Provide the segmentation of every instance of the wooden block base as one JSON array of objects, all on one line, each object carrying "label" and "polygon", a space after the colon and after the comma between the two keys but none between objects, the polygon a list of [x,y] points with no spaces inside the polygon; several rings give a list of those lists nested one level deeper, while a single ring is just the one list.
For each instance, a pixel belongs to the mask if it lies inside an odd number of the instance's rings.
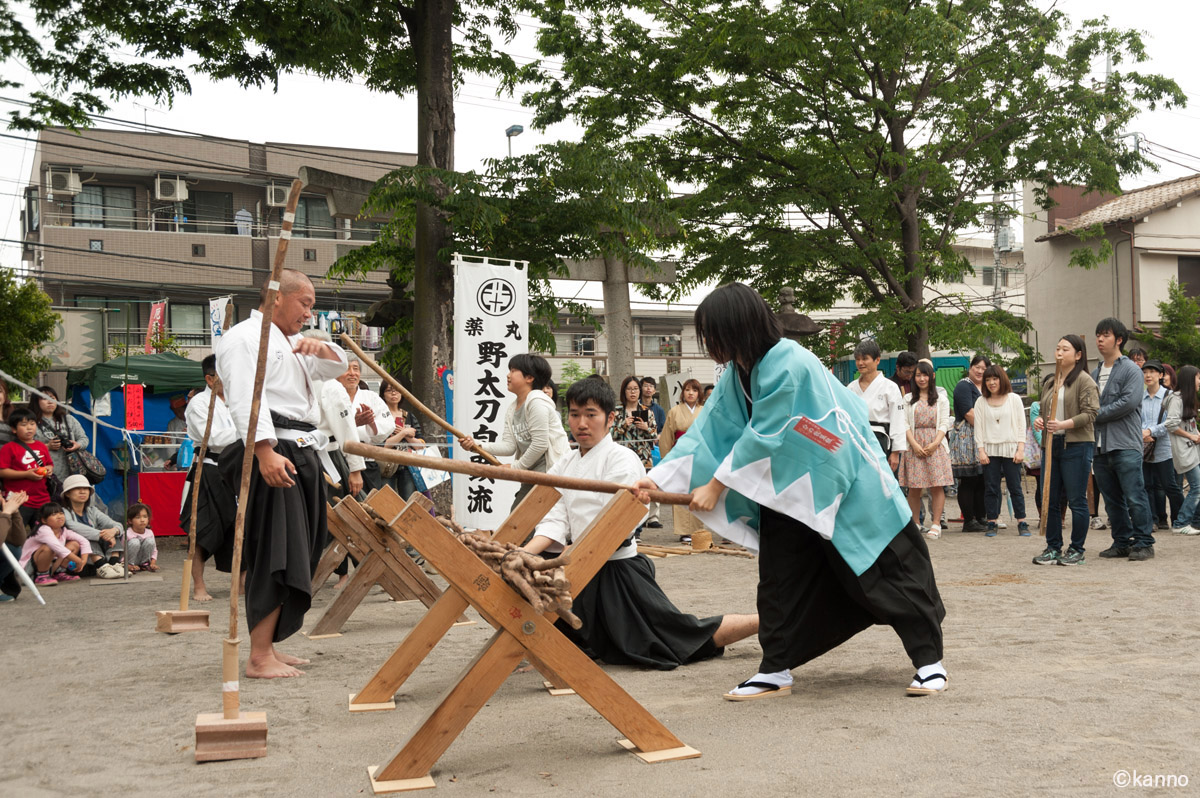
[{"label": "wooden block base", "polygon": [[552,682],[548,681],[543,681],[543,685],[551,696],[559,696],[576,695],[576,692],[570,688],[556,688]]},{"label": "wooden block base", "polygon": [[223,713],[202,713],[197,715],[196,729],[195,761],[199,762],[228,760],[263,757],[267,754],[267,721],[265,712],[241,712],[238,718],[230,720],[225,719]]},{"label": "wooden block base", "polygon": [[210,614],[208,610],[172,610],[172,611],[156,611],[156,632],[171,634],[198,631],[207,631],[211,628],[209,622]]},{"label": "wooden block base", "polygon": [[302,630],[301,634],[311,640],[320,640],[334,638],[338,638],[344,635],[340,633],[334,633],[319,635],[314,635]]},{"label": "wooden block base", "polygon": [[364,712],[394,710],[396,705],[394,700],[385,702],[354,704],[353,702],[357,694],[353,693],[349,695],[349,711],[353,713],[358,712]]},{"label": "wooden block base", "polygon": [[622,739],[617,743],[635,755],[645,763],[652,764],[669,761],[698,758],[701,756],[701,752],[689,746],[682,746],[677,748],[648,752],[640,751],[630,740]]},{"label": "wooden block base", "polygon": [[430,775],[418,778],[398,780],[378,781],[373,777],[379,766],[368,766],[368,773],[373,793],[377,795],[391,793],[435,788],[436,784]]}]

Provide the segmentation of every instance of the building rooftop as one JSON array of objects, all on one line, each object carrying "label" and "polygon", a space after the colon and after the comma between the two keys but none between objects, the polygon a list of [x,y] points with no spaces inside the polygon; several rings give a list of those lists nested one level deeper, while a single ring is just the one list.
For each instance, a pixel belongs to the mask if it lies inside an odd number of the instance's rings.
[{"label": "building rooftop", "polygon": [[1160,210],[1173,206],[1186,199],[1200,194],[1200,173],[1185,177],[1129,191],[1073,218],[1059,219],[1056,230],[1038,237],[1036,241],[1044,241],[1098,224],[1107,225],[1123,221],[1142,218]]}]

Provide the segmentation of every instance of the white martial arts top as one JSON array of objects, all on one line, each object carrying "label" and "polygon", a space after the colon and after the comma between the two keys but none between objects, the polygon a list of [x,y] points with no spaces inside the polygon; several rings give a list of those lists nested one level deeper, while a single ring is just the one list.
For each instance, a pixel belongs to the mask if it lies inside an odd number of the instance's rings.
[{"label": "white martial arts top", "polygon": [[366,404],[374,413],[374,421],[376,429],[373,433],[369,425],[365,425],[358,427],[359,438],[364,442],[375,445],[381,445],[396,432],[396,421],[383,399],[377,394],[368,390],[359,389],[352,401],[356,408],[361,405]]},{"label": "white martial arts top", "polygon": [[[299,334],[288,337],[273,323],[270,328],[264,386],[254,441],[270,440],[273,446],[278,439],[270,416],[271,410],[285,418],[317,425],[320,419],[315,381],[335,378],[346,371],[348,361],[344,350],[336,344],[324,342],[337,356],[336,361],[295,353],[294,349],[303,338]],[[227,404],[240,437],[245,440],[249,419],[262,320],[261,313],[256,310],[251,312],[250,318],[234,326],[222,337],[217,360],[217,371],[224,384]]]},{"label": "white martial arts top", "polygon": [[907,425],[903,401],[899,387],[881,372],[877,372],[876,377],[864,392],[857,378],[852,380],[848,387],[850,391],[864,400],[868,408],[869,421],[874,423],[888,424],[888,435],[892,441],[892,451],[897,452],[907,451]]},{"label": "white martial arts top", "polygon": [[[547,473],[577,478],[596,479],[630,485],[647,474],[639,457],[629,449],[616,443],[610,436],[606,436],[582,457],[578,449],[572,450],[553,465]],[[612,499],[613,494],[560,489],[562,497],[550,510],[535,529],[535,534],[550,538],[560,545],[548,547],[547,553],[555,554],[586,529]],[[632,558],[638,554],[635,540],[631,545],[618,548],[609,560]]]},{"label": "white martial arts top", "polygon": [[192,439],[198,452],[202,441],[207,421],[210,401],[215,397],[217,404],[213,411],[212,425],[208,442],[208,451],[217,455],[228,445],[238,440],[238,433],[226,403],[206,386],[205,390],[195,395],[188,403],[185,413],[188,437]]},{"label": "white martial arts top", "polygon": [[352,403],[344,386],[337,379],[331,379],[319,384],[319,401],[321,413],[321,420],[317,428],[331,439],[324,450],[329,451],[342,450],[346,458],[348,470],[353,473],[365,469],[365,460],[361,456],[345,453],[341,446],[348,441],[361,442],[359,431],[354,424],[356,405]]}]

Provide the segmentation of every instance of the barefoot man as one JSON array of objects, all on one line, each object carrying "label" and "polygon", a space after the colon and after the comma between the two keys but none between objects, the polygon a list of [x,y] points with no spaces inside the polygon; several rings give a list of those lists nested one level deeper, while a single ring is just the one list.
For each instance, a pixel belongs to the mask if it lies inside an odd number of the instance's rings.
[{"label": "barefoot man", "polygon": [[[224,399],[223,388],[217,374],[215,355],[209,355],[201,362],[207,389],[192,397],[186,407],[187,434],[193,441],[198,455],[208,420],[209,405],[215,402],[197,509],[196,540],[197,554],[192,565],[193,600],[200,602],[212,601],[204,580],[205,561],[214,555],[217,570],[228,573],[231,568],[233,537],[237,495],[223,478],[218,465],[220,454],[229,446],[238,441],[238,432]],[[191,522],[192,500],[191,491],[195,484],[198,461],[193,461],[182,498],[180,524],[187,531]]]},{"label": "barefoot man", "polygon": [[[339,377],[347,368],[347,356],[338,345],[298,335],[311,316],[316,294],[310,281],[301,271],[284,269],[276,298],[266,361],[266,372],[257,425],[253,435],[254,455],[245,523],[246,612],[251,648],[245,676],[255,678],[292,677],[304,673],[293,666],[308,662],[279,652],[273,645],[298,631],[311,604],[311,578],[326,538],[326,508],[319,453],[326,441],[317,428],[319,413],[314,381]],[[227,403],[241,440],[246,438],[259,345],[261,314],[257,311],[230,330],[221,343],[217,369],[226,391]],[[219,459],[232,485],[239,485],[244,443],[229,446]]]}]

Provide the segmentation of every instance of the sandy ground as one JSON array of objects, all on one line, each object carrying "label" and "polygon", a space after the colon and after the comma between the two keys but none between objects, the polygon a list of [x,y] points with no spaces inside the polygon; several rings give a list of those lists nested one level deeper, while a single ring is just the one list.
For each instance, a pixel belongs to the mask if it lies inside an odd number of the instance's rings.
[{"label": "sandy ground", "polygon": [[[1018,538],[1012,523],[997,539],[951,531],[930,544],[948,614],[945,631],[950,690],[929,699],[903,697],[913,670],[892,630],[876,627],[798,671],[792,697],[738,704],[722,701],[719,694],[756,671],[761,651],[753,639],[733,646],[719,659],[663,673],[608,666],[607,671],[679,737],[704,753],[699,759],[647,766],[615,745],[620,734],[578,697],[551,698],[536,672],[512,675],[432,770],[439,795],[697,795],[756,796],[897,794],[939,796],[1115,793],[1114,779],[1176,775],[1200,790],[1200,644],[1196,568],[1200,561],[1200,539],[1159,534],[1158,558],[1144,564],[1096,557],[1109,541],[1107,530],[1090,533],[1087,564],[1074,568],[1033,566],[1041,539]],[[214,578],[213,632],[171,636],[154,633],[155,610],[177,607],[182,551],[166,542],[163,581],[100,587],[84,581],[47,589],[48,606],[39,608],[28,594],[0,608],[6,690],[0,711],[4,734],[0,794],[25,798],[66,795],[327,796],[370,794],[366,766],[383,763],[491,634],[487,624],[454,628],[398,694],[396,711],[349,715],[346,697],[366,681],[424,610],[416,603],[395,604],[376,588],[349,620],[342,638],[314,641],[296,635],[283,649],[313,659],[302,679],[243,682],[243,709],[268,713],[270,754],[263,759],[196,765],[193,760],[195,715],[220,710],[220,643],[228,617],[228,578]],[[756,561],[695,554],[656,561],[660,582],[679,607],[700,615],[753,610]],[[310,627],[334,596],[327,587],[308,618]],[[648,533],[651,542],[671,543],[670,529]]]}]

